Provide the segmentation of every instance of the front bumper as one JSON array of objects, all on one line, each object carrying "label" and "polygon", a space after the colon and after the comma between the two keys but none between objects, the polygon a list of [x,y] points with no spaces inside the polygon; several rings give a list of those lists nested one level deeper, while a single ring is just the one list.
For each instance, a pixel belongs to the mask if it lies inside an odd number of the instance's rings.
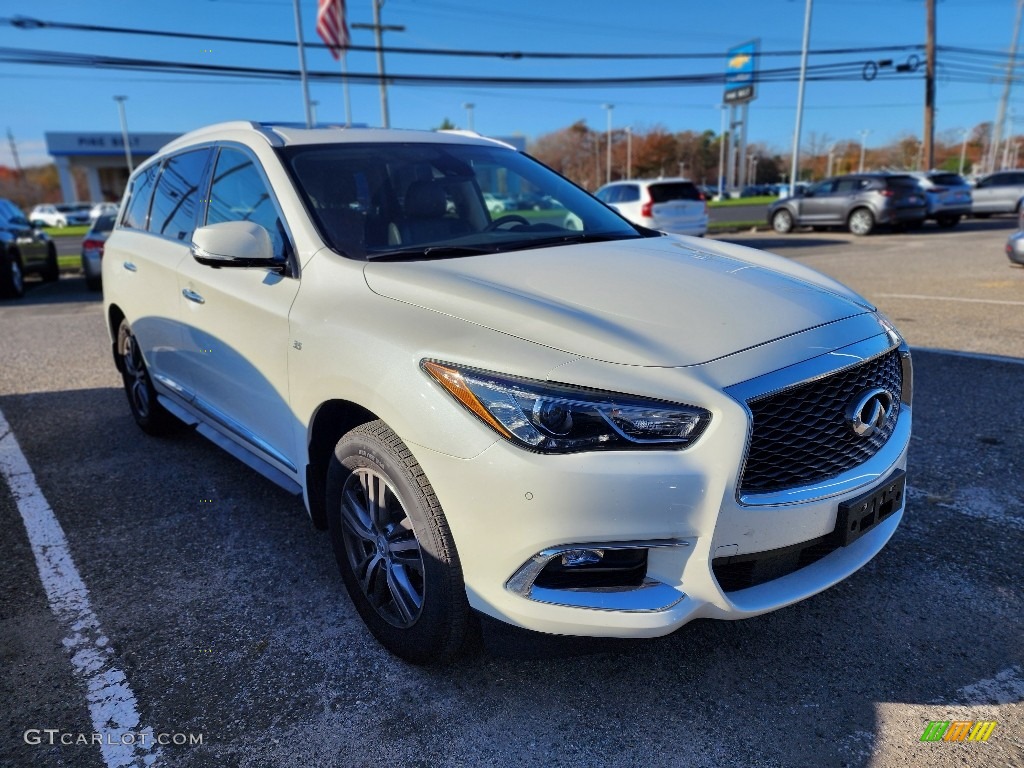
[{"label": "front bumper", "polygon": [[[849,477],[835,487],[818,487],[801,494],[754,503],[738,494],[737,484],[746,449],[749,414],[742,403],[721,391],[719,400],[701,403],[715,414],[707,431],[692,448],[682,451],[641,451],[547,455],[531,453],[499,440],[473,459],[460,459],[417,446],[414,450],[447,515],[461,561],[470,604],[486,614],[521,627],[556,634],[647,638],[670,633],[696,617],[739,619],[778,609],[824,590],[858,570],[884,546],[902,520],[903,497],[888,516],[850,544],[836,548],[815,562],[754,586],[727,592],[713,573],[715,559],[776,551],[825,536],[836,530],[840,504],[860,496],[906,465],[911,419],[911,404],[903,404],[897,429],[857,480]],[[544,566],[569,550],[646,550],[646,572],[642,581],[629,586],[565,588],[538,585],[535,580]]]}]

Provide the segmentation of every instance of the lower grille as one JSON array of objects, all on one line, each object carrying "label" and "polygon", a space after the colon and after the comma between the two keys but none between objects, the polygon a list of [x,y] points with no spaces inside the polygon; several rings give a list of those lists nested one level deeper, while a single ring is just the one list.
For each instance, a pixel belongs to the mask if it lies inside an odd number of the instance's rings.
[{"label": "lower grille", "polygon": [[819,560],[839,548],[832,533],[814,540],[788,547],[749,555],[713,559],[712,566],[714,575],[723,591],[727,593],[758,585],[790,574]]},{"label": "lower grille", "polygon": [[[753,494],[775,492],[811,484],[835,477],[863,463],[877,453],[893,433],[899,416],[903,381],[901,356],[897,349],[876,358],[825,377],[763,397],[750,399],[748,403],[753,419],[751,440],[740,486],[740,493]],[[868,437],[856,435],[847,423],[846,410],[852,398],[868,390],[881,387],[892,396],[893,403],[886,422]]]}]

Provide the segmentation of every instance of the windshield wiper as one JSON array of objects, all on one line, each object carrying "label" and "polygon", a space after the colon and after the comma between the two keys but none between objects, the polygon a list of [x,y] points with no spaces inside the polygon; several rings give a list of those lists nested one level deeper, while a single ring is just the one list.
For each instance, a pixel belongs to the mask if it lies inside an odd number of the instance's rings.
[{"label": "windshield wiper", "polygon": [[549,247],[570,244],[594,243],[630,239],[639,239],[636,235],[617,233],[586,233],[578,232],[572,234],[532,241],[523,247]]},{"label": "windshield wiper", "polygon": [[381,260],[436,257],[441,258],[467,256],[494,253],[501,249],[494,247],[437,245],[431,246],[406,248],[368,254],[367,260]]}]

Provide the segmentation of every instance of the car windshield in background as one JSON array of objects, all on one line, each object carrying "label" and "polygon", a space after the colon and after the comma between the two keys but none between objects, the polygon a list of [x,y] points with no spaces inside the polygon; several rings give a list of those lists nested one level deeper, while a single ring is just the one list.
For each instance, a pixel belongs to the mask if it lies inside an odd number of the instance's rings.
[{"label": "car windshield in background", "polygon": [[[638,238],[643,236],[627,222],[579,188],[529,157],[508,148],[456,143],[296,145],[280,151],[325,242],[341,254],[358,259],[464,256],[479,253],[515,250],[586,240]],[[544,206],[516,207],[515,200],[544,200]]]},{"label": "car windshield in background", "polygon": [[677,200],[692,200],[697,201],[703,199],[700,191],[693,183],[677,182],[672,183],[650,184],[649,191],[653,202],[657,204]]}]

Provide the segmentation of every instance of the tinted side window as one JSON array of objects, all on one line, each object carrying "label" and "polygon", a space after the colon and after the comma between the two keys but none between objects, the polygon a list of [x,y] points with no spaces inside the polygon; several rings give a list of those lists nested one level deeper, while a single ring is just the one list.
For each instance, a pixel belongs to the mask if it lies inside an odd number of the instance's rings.
[{"label": "tinted side window", "polygon": [[204,149],[175,155],[165,161],[154,194],[148,231],[178,240],[187,241],[193,232],[200,198],[200,187],[210,150]]},{"label": "tinted side window", "polygon": [[246,153],[227,148],[221,150],[218,157],[211,187],[206,223],[211,224],[229,221],[250,221],[261,225],[267,230],[274,244],[275,255],[284,256],[284,244],[278,223],[278,214],[273,199],[252,159]]},{"label": "tinted side window", "polygon": [[849,194],[857,192],[865,188],[868,184],[866,179],[842,179],[836,182],[835,191],[839,194]]},{"label": "tinted side window", "polygon": [[620,187],[618,202],[635,202],[640,200],[640,191],[638,186],[634,185],[627,185]]},{"label": "tinted side window", "polygon": [[137,229],[145,229],[146,225],[153,188],[159,166],[154,164],[134,178],[122,220],[122,226]]}]

